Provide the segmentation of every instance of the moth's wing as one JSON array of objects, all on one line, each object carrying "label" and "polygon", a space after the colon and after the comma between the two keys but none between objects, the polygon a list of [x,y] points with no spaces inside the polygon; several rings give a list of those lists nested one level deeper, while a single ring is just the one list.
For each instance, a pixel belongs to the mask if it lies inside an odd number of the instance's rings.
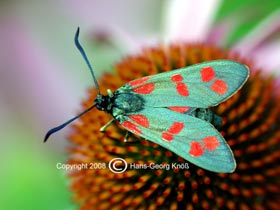
[{"label": "moth's wing", "polygon": [[214,61],[206,62],[168,72],[161,73],[156,75],[145,77],[131,81],[119,89],[118,92],[133,92],[142,96],[145,101],[145,106],[155,107],[184,106],[202,108],[206,108],[210,106],[214,106],[226,100],[239,90],[246,81],[249,75],[249,71],[247,67],[237,62],[228,60],[216,60]]},{"label": "moth's wing", "polygon": [[217,130],[209,123],[200,119],[184,114],[172,111],[166,108],[146,108],[138,112],[124,117],[124,121],[120,124],[132,133],[139,135],[175,153],[191,163],[213,172],[222,172],[229,173],[235,171],[236,164],[231,150],[225,140]]}]

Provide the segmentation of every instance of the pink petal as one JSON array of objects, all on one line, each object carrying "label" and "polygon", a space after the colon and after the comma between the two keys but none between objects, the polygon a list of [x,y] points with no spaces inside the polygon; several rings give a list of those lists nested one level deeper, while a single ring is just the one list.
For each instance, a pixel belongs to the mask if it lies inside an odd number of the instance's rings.
[{"label": "pink petal", "polygon": [[73,0],[62,1],[62,5],[67,4],[68,8],[67,12],[70,17],[74,14],[78,17],[79,21],[84,24],[84,30],[93,30],[97,31],[101,29],[111,33],[111,35],[115,41],[117,47],[121,46],[120,50],[126,49],[124,50],[130,49],[135,50],[142,48],[144,44],[155,43],[156,38],[158,41],[160,25],[159,22],[163,3],[160,1],[152,1],[148,0],[136,1],[127,0],[117,1],[106,0],[100,1],[85,0],[82,2]]},{"label": "pink petal", "polygon": [[255,52],[256,48],[262,45],[266,44],[266,40],[274,34],[280,31],[280,20],[279,22],[280,16],[280,10],[277,10],[277,11],[273,13],[263,21],[254,29],[238,43],[236,45],[233,49],[237,51],[242,55],[249,55]]},{"label": "pink petal", "polygon": [[231,32],[231,31],[235,30],[235,24],[233,19],[228,18],[228,19],[218,23],[215,23],[211,29],[207,38],[206,37],[206,42],[210,44],[213,44],[221,47],[226,46],[226,44],[228,36]]},{"label": "pink petal", "polygon": [[31,37],[25,27],[21,24],[19,20],[10,20],[1,24],[2,37],[1,40],[1,47],[6,50],[1,53],[1,75],[0,90],[1,100],[5,100],[9,107],[14,113],[18,120],[35,130],[39,130],[45,132],[53,126],[66,120],[73,115],[73,109],[79,105],[73,96],[75,89],[73,85],[74,78],[70,82],[69,78],[64,80],[66,74],[63,70],[67,71],[67,67],[53,61],[56,59],[50,57],[46,51]]},{"label": "pink petal", "polygon": [[178,0],[168,1],[166,8],[166,12],[164,20],[164,37],[166,41],[174,40],[193,41],[203,41],[207,37],[211,27],[216,11],[220,3],[220,0],[198,0],[194,1]]},{"label": "pink petal", "polygon": [[275,74],[279,76],[280,74],[280,41],[268,43],[265,45],[263,45],[260,47],[254,52],[250,55],[253,57],[255,63],[262,68],[267,71],[271,73],[277,73]]}]

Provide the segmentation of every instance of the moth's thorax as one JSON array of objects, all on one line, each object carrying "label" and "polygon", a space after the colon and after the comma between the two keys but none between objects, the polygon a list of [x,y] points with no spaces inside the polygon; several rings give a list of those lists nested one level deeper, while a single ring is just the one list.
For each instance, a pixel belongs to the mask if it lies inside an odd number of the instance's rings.
[{"label": "moth's thorax", "polygon": [[119,92],[115,94],[114,107],[115,108],[122,112],[124,114],[136,112],[141,110],[142,108],[143,110],[144,102],[144,101],[142,97],[136,94],[132,93],[119,93]]},{"label": "moth's thorax", "polygon": [[94,102],[96,104],[96,108],[99,110],[107,112],[113,115],[113,117],[118,118],[126,114],[135,112],[139,111],[143,109],[144,103],[144,101],[142,97],[136,94],[129,92],[123,91],[119,89],[119,90],[114,93],[112,93],[109,89],[108,91],[108,95],[100,95],[102,94],[97,95],[97,97]]}]

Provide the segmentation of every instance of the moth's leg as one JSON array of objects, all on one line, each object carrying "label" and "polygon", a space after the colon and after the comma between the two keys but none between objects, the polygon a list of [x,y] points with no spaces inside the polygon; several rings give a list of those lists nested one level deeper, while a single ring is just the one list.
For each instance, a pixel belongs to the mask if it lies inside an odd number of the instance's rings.
[{"label": "moth's leg", "polygon": [[111,120],[103,126],[100,128],[100,132],[105,132],[106,128],[112,124],[116,119],[114,118]]},{"label": "moth's leg", "polygon": [[129,137],[130,138],[132,133],[128,131],[127,131],[124,137],[124,142],[127,143],[135,143],[141,141],[137,139],[138,140],[134,140],[134,139],[129,141]]},{"label": "moth's leg", "polygon": [[126,131],[126,133],[124,137],[124,141],[125,143],[129,141],[129,136],[130,138],[131,134],[129,131]]}]

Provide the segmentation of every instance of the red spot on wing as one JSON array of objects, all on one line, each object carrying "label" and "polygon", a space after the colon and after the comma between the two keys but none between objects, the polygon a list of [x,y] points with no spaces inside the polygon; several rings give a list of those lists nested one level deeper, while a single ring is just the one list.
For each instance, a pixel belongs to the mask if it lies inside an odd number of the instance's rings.
[{"label": "red spot on wing", "polygon": [[138,87],[133,89],[133,93],[134,92],[141,94],[150,94],[155,88],[155,84],[151,83],[149,84],[148,84],[141,86]]},{"label": "red spot on wing", "polygon": [[202,68],[200,72],[201,76],[201,81],[204,82],[208,82],[212,80],[212,78],[213,80],[215,76],[215,72],[213,68],[211,67],[204,67],[206,68]]},{"label": "red spot on wing", "polygon": [[206,137],[203,139],[202,140],[204,144],[204,147],[209,150],[216,150],[216,149],[220,144],[220,143],[216,136],[208,136],[210,137]]},{"label": "red spot on wing", "polygon": [[199,157],[199,156],[203,155],[203,149],[202,145],[198,142],[193,141],[191,144],[191,145],[190,149],[189,154],[195,157]]},{"label": "red spot on wing", "polygon": [[185,84],[181,82],[177,83],[176,84],[176,90],[180,95],[185,97],[189,96],[189,92],[186,84]]},{"label": "red spot on wing", "polygon": [[179,134],[177,133],[181,132],[184,127],[184,123],[180,122],[174,122],[171,126],[167,132],[163,132],[162,135],[162,139],[166,141],[170,141],[174,139],[173,135],[175,134]]},{"label": "red spot on wing", "polygon": [[122,124],[122,126],[123,126],[127,129],[133,133],[140,135],[142,134],[141,130],[134,124],[128,121],[124,121]]},{"label": "red spot on wing", "polygon": [[181,131],[184,127],[184,123],[180,122],[174,122],[168,131],[173,134],[178,134],[180,131],[181,133]]},{"label": "red spot on wing", "polygon": [[172,141],[173,139],[173,135],[171,133],[167,132],[163,132],[162,135],[162,139],[166,141]]},{"label": "red spot on wing", "polygon": [[137,79],[129,82],[128,84],[132,86],[139,85],[144,83],[150,79],[150,77],[142,77],[144,78]]},{"label": "red spot on wing", "polygon": [[211,89],[215,92],[221,95],[225,94],[228,90],[227,83],[223,80],[220,79],[216,79],[211,86]]},{"label": "red spot on wing", "polygon": [[171,80],[176,83],[176,90],[180,95],[185,97],[190,95],[189,94],[189,93],[187,85],[185,83],[181,82],[183,79],[183,77],[179,74],[175,74],[171,76]]},{"label": "red spot on wing", "polygon": [[180,106],[182,107],[178,106],[171,106],[167,108],[169,109],[176,112],[183,113],[187,112],[190,108],[191,107],[185,106]]},{"label": "red spot on wing", "polygon": [[131,120],[144,127],[149,127],[149,122],[146,116],[140,114],[136,114],[134,115],[130,115],[129,117]]},{"label": "red spot on wing", "polygon": [[179,82],[183,80],[183,77],[179,74],[174,74],[173,76],[172,74],[171,80],[174,82]]}]

